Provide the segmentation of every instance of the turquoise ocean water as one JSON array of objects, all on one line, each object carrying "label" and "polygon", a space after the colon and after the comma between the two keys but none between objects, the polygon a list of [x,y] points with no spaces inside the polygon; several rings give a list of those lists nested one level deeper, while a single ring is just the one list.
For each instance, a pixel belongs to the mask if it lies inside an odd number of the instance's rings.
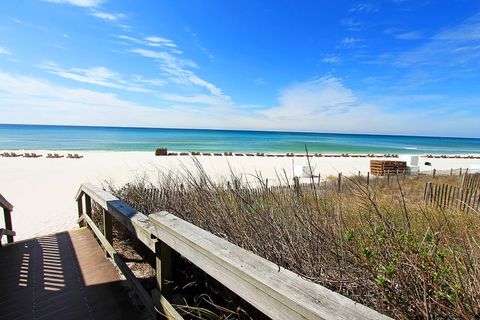
[{"label": "turquoise ocean water", "polygon": [[136,128],[68,126],[19,125],[0,124],[0,150],[98,150],[121,151],[152,151],[158,147],[165,147],[173,151],[201,151],[220,152],[224,151],[241,152],[295,152],[300,153],[305,152],[306,144],[310,153],[396,153],[433,154],[453,154],[480,153],[480,139],[466,138],[429,137],[378,135],[346,134],[279,132],[216,130]]}]

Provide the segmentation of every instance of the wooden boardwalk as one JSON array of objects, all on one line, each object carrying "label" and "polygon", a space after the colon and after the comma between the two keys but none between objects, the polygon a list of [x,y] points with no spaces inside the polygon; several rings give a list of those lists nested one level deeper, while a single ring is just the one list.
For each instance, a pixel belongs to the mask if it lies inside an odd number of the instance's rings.
[{"label": "wooden boardwalk", "polygon": [[84,228],[76,230],[50,235],[20,242],[0,248],[0,319],[137,319],[142,317],[130,303],[127,290],[111,262],[106,259],[103,251],[89,229]]}]

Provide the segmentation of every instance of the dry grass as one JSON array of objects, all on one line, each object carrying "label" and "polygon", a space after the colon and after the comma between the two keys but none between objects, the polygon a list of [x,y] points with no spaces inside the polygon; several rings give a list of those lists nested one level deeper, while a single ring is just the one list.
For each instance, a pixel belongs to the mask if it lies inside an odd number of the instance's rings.
[{"label": "dry grass", "polygon": [[[334,181],[301,189],[288,188],[272,191],[259,181],[260,188],[254,187],[232,176],[230,182],[214,183],[199,166],[197,172],[162,176],[156,186],[140,180],[112,190],[117,196],[144,213],[165,210],[301,275],[381,312],[399,319],[478,318],[480,314],[480,214],[426,207],[422,199],[425,183],[432,177],[391,177],[389,183],[384,179],[372,179],[368,187],[363,177],[343,178],[343,189],[339,193]],[[459,177],[438,177],[438,182],[459,183]],[[153,188],[160,190],[158,196],[145,192]]]}]

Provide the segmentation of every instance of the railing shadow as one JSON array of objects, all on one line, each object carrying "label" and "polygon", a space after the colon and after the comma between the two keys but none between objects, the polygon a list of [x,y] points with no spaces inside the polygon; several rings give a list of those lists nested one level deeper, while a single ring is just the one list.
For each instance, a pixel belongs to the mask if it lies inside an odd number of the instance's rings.
[{"label": "railing shadow", "polygon": [[64,232],[25,241],[3,247],[0,251],[0,319],[131,319],[138,318],[138,312],[130,305],[124,281],[120,280],[118,273],[105,257],[102,250],[89,230],[83,230]]}]

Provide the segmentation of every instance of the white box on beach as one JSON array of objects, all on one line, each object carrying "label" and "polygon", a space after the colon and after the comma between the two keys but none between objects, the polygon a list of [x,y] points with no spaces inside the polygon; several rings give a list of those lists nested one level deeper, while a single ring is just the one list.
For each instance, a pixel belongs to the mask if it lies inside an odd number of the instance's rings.
[{"label": "white box on beach", "polygon": [[418,166],[419,160],[419,156],[411,156],[409,166]]},{"label": "white box on beach", "polygon": [[[419,167],[418,165],[416,166],[408,166],[407,169],[407,173],[410,175],[418,175],[419,171]],[[418,162],[418,159],[417,160]]]}]

